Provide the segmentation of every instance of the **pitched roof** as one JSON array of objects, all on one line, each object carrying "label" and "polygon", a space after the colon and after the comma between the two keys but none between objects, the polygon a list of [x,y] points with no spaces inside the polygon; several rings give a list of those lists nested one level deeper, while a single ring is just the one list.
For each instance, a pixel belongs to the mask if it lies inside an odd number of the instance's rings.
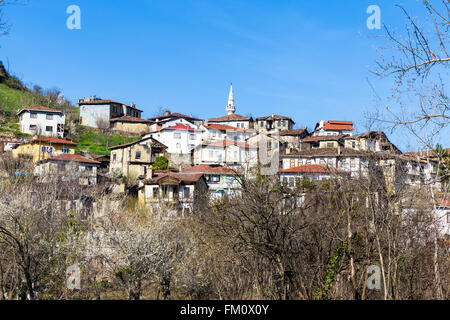
[{"label": "pitched roof", "polygon": [[281,156],[286,158],[309,157],[318,157],[325,156],[323,157],[329,156],[333,157],[340,156],[365,156],[370,154],[375,155],[377,154],[366,152],[355,150],[350,148],[346,148],[340,147],[342,148],[319,148],[300,151]]},{"label": "pitched roof", "polygon": [[332,135],[328,136],[315,136],[307,137],[302,140],[302,142],[308,143],[312,142],[327,141],[337,141],[346,137],[348,137],[348,135]]},{"label": "pitched roof", "polygon": [[169,113],[171,114],[159,116],[147,119],[150,120],[154,121],[159,120],[161,121],[166,120],[170,120],[176,118],[181,118],[188,119],[196,121],[205,121],[202,119],[197,118],[190,116],[189,116],[179,113]]},{"label": "pitched roof", "polygon": [[128,116],[121,116],[123,117],[114,118],[110,119],[110,122],[121,122],[138,123],[153,123],[152,121],[139,118]]},{"label": "pitched roof", "polygon": [[223,174],[235,174],[235,172],[233,169],[222,166],[215,166],[204,164],[200,165],[199,165],[183,170],[182,174],[183,173],[204,173]]},{"label": "pitched roof", "polygon": [[205,129],[212,130],[229,131],[246,132],[247,132],[247,130],[227,125],[221,124],[209,124],[205,126],[207,128]]},{"label": "pitched roof", "polygon": [[118,149],[125,148],[133,145],[150,139],[152,140],[155,147],[160,147],[165,149],[168,147],[157,140],[151,137],[147,137],[130,143],[114,146],[110,147],[109,150],[113,150]]},{"label": "pitched roof", "polygon": [[203,177],[203,173],[182,173],[167,172],[163,173],[159,173],[150,179],[145,180],[145,184],[152,184],[159,183],[163,178],[167,178],[168,177],[173,178],[179,181],[179,183],[194,183],[198,181]]},{"label": "pitched roof", "polygon": [[285,116],[273,114],[273,115],[262,117],[260,117],[256,118],[256,121],[265,120],[291,120],[293,122],[292,118]]},{"label": "pitched roof", "polygon": [[168,130],[177,130],[194,131],[202,131],[198,129],[196,129],[188,125],[181,123],[176,123],[176,125],[163,128],[159,131]]},{"label": "pitched roof", "polygon": [[39,138],[32,140],[25,144],[32,143],[36,143],[34,142],[41,143],[57,144],[66,145],[71,145],[76,146],[77,144],[77,143],[70,141],[61,139],[54,137],[45,137],[43,138]]},{"label": "pitched roof", "polygon": [[208,122],[221,122],[238,121],[251,121],[252,119],[251,117],[247,117],[237,114],[231,114],[229,115],[224,116],[217,118],[212,118],[208,119]]},{"label": "pitched roof", "polygon": [[235,145],[240,147],[243,148],[255,148],[256,150],[256,146],[250,145],[250,144],[238,141],[230,140],[220,140],[222,141],[204,142],[203,141],[202,145],[209,146],[223,147],[227,147],[231,145]]},{"label": "pitched roof", "polygon": [[83,99],[83,101],[79,100],[78,105],[98,105],[113,104],[117,104],[126,106],[128,108],[134,109],[138,111],[143,112],[143,111],[139,109],[134,106],[127,105],[123,103],[119,102],[109,99],[90,99],[92,100]]},{"label": "pitched roof", "polygon": [[291,130],[284,130],[279,132],[280,136],[300,136],[306,134],[307,134],[307,128],[301,128],[303,129]]},{"label": "pitched roof", "polygon": [[53,109],[43,106],[41,106],[37,105],[39,106],[25,107],[23,108],[17,113],[18,115],[25,111],[39,111],[55,113],[59,113],[63,114],[64,113],[60,110]]},{"label": "pitched roof", "polygon": [[63,161],[74,162],[85,163],[96,164],[100,165],[101,163],[97,161],[75,154],[64,154],[56,156],[40,161],[42,162],[54,160],[55,161]]},{"label": "pitched roof", "polygon": [[344,174],[348,174],[348,172],[339,169],[333,168],[328,167],[324,165],[304,165],[302,166],[278,171],[281,173],[329,173],[327,174],[333,173]]}]

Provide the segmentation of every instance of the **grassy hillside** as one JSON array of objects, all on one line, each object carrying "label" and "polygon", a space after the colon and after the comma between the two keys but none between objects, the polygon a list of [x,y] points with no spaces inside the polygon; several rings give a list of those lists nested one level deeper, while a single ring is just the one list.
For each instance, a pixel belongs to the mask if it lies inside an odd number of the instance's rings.
[{"label": "grassy hillside", "polygon": [[112,146],[129,143],[137,140],[141,137],[134,136],[116,135],[112,132],[81,126],[78,124],[79,116],[79,108],[71,105],[69,101],[58,101],[57,92],[49,90],[44,93],[34,92],[23,86],[20,80],[10,75],[5,69],[0,60],[0,136],[30,137],[30,135],[21,133],[18,122],[17,112],[22,108],[26,106],[42,105],[51,108],[60,110],[66,114],[66,128],[70,127],[75,128],[67,138],[79,143],[75,151],[86,151],[106,155],[110,154],[108,148]]},{"label": "grassy hillside", "polygon": [[76,148],[76,151],[86,151],[109,156],[110,152],[107,148],[114,146],[128,143],[136,141],[140,139],[140,137],[134,136],[123,136],[113,135],[108,132],[103,132],[100,130],[83,126],[77,126],[77,136],[73,140],[79,144]]}]

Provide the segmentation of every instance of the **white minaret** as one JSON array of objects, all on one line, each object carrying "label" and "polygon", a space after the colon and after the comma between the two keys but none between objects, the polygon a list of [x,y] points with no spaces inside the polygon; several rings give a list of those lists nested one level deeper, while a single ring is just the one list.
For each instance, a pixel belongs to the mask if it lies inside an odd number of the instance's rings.
[{"label": "white minaret", "polygon": [[231,85],[229,94],[228,103],[226,107],[226,111],[228,115],[233,114],[235,113],[236,109],[236,107],[234,105],[234,100],[233,91],[232,82]]}]

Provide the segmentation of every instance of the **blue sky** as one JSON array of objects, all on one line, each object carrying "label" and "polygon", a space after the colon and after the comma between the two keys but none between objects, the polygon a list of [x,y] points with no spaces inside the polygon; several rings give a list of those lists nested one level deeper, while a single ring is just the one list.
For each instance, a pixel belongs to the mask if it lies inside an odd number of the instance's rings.
[{"label": "blue sky", "polygon": [[[59,87],[64,95],[75,103],[76,99],[93,95],[135,104],[144,110],[144,117],[152,117],[160,107],[206,119],[224,115],[230,82],[233,82],[237,113],[257,117],[275,113],[290,116],[301,126],[312,127],[319,119],[354,120],[359,131],[365,131],[364,111],[374,106],[374,96],[367,82],[368,78],[381,94],[387,94],[392,81],[380,80],[370,74],[376,58],[375,49],[381,41],[371,37],[380,31],[366,29],[367,7],[372,4],[380,5],[383,23],[402,28],[399,10],[392,1],[362,0],[331,1],[281,0],[208,0],[158,1],[136,0],[132,1],[70,0],[31,0],[27,6],[12,6],[4,12],[12,24],[11,34],[0,39],[0,57],[11,71],[29,85],[38,84],[44,88]],[[73,4],[79,5],[82,13],[82,30],[66,29],[66,8]],[[395,133],[391,139],[403,149],[413,141]],[[417,1],[404,0],[409,7],[418,8]]]}]

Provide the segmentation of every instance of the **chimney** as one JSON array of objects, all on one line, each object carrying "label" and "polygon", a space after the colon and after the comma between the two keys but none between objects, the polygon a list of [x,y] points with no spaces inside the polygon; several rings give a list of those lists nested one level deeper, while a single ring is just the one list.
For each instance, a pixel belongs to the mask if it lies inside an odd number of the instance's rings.
[{"label": "chimney", "polygon": [[169,110],[164,110],[164,116],[168,116],[171,115],[171,111]]},{"label": "chimney", "polygon": [[133,102],[131,105],[132,108],[135,108],[135,104]]}]

